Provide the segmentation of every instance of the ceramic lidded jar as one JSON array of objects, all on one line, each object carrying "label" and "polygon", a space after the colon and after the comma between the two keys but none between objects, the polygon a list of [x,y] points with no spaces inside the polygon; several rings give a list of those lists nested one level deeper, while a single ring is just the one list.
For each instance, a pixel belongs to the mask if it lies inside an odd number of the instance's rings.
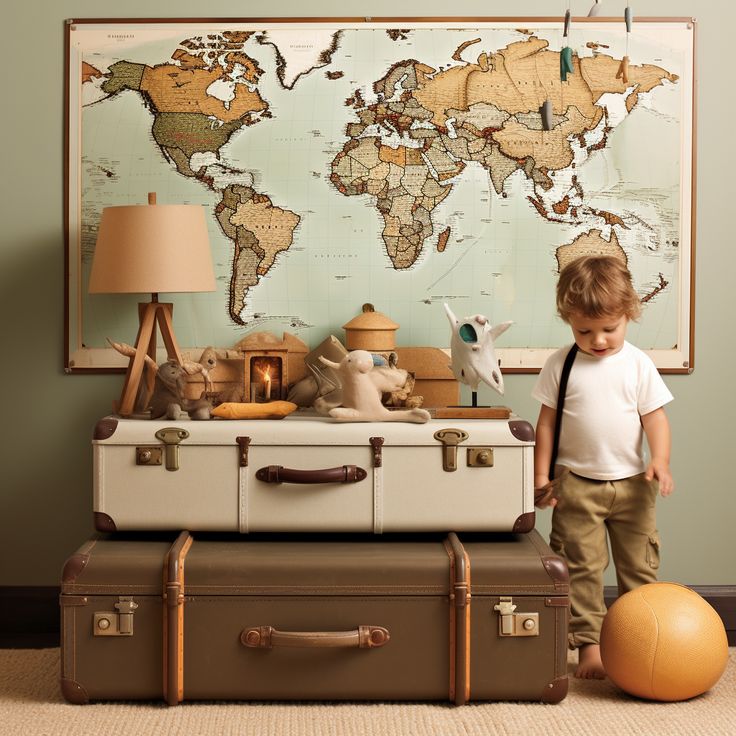
[{"label": "ceramic lidded jar", "polygon": [[375,353],[395,350],[395,334],[399,326],[385,315],[375,310],[372,304],[363,304],[362,313],[343,325],[346,335],[346,348],[350,351],[359,349]]}]

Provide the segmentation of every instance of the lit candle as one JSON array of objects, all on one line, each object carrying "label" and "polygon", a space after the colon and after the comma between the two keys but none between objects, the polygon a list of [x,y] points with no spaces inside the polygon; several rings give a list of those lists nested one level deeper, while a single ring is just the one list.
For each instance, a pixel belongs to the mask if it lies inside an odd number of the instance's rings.
[{"label": "lit candle", "polygon": [[270,374],[268,368],[264,375],[264,397],[265,401],[270,401],[271,395],[271,379]]}]

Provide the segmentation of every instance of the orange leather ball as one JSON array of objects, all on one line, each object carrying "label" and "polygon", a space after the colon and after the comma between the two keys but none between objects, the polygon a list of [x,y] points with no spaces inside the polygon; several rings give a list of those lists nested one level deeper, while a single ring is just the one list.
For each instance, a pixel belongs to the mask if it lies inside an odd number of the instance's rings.
[{"label": "orange leather ball", "polygon": [[653,583],[644,585],[621,596],[610,608],[603,622],[601,633],[601,657],[607,674],[616,685],[631,695],[658,701],[678,701],[694,697],[710,689],[722,675],[728,660],[728,642],[724,625],[716,611],[699,595],[685,586],[671,583]]}]

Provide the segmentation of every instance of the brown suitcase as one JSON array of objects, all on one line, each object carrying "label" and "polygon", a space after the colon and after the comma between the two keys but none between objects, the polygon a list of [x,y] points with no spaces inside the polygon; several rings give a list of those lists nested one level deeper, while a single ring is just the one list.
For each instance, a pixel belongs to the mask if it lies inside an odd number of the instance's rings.
[{"label": "brown suitcase", "polygon": [[74,704],[103,699],[163,699],[172,705],[185,700],[449,700],[459,705],[471,700],[562,700],[567,693],[566,640],[568,613],[568,578],[565,564],[534,531],[520,535],[364,538],[266,539],[208,537],[204,535],[97,537],[84,544],[64,567],[61,594],[62,639],[61,682],[65,698]]}]

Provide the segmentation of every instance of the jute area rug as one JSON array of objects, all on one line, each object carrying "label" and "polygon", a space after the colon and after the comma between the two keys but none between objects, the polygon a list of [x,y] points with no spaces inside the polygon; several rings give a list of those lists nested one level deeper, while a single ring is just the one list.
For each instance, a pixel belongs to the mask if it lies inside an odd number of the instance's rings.
[{"label": "jute area rug", "polygon": [[99,736],[129,734],[135,736],[169,734],[182,736],[248,734],[267,736],[327,735],[336,736],[398,735],[403,736],[501,736],[522,734],[536,736],[671,736],[676,733],[691,736],[734,736],[736,732],[736,649],[731,647],[729,665],[721,680],[710,692],[686,702],[664,704],[637,700],[622,693],[609,681],[570,680],[569,696],[558,705],[531,703],[484,703],[455,708],[445,704],[393,703],[187,703],[170,709],[160,703],[112,703],[77,706],[65,704],[58,689],[59,649],[0,650],[0,735],[5,736]]}]

